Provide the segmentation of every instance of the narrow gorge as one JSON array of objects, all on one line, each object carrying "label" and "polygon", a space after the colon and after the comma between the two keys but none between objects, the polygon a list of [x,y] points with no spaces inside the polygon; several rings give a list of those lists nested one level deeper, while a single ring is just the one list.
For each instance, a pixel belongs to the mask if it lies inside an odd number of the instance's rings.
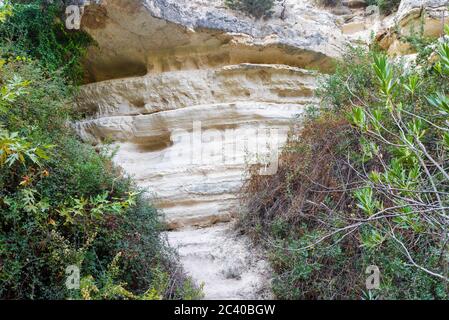
[{"label": "narrow gorge", "polygon": [[338,7],[324,8],[312,0],[293,0],[277,1],[271,18],[255,19],[227,8],[222,0],[106,0],[97,4],[85,4],[81,27],[97,42],[88,50],[86,84],[81,89],[77,101],[78,111],[86,117],[75,124],[79,137],[95,145],[109,142],[117,149],[114,160],[126,173],[134,177],[140,187],[147,189],[157,208],[163,211],[169,242],[178,249],[183,267],[199,284],[204,283],[205,299],[254,299],[270,297],[269,283],[270,275],[269,265],[247,239],[233,231],[232,223],[240,213],[238,192],[243,183],[248,165],[261,163],[261,175],[273,162],[282,146],[295,119],[311,105],[319,105],[314,93],[319,77],[333,72],[335,65],[349,44],[367,45],[373,38],[392,54],[412,54],[397,35],[397,25],[405,33],[424,19],[425,34],[434,36],[442,33],[441,22],[447,1],[402,1],[398,13],[382,18],[365,1],[348,0]]}]

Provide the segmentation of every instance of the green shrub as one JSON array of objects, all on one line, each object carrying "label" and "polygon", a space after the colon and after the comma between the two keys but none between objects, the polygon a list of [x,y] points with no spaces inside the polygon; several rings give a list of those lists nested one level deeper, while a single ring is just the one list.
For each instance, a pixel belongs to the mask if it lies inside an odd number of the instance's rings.
[{"label": "green shrub", "polygon": [[[68,298],[141,298],[174,298],[183,296],[187,280],[183,274],[176,270],[175,255],[159,235],[161,229],[157,212],[127,178],[123,178],[104,152],[100,153],[75,139],[75,133],[66,125],[67,115],[65,105],[69,96],[59,79],[38,78],[42,71],[36,64],[20,60],[4,63],[1,79],[2,92],[8,94],[8,100],[2,95],[2,106],[8,110],[0,114],[3,126],[0,135],[0,223],[1,251],[0,297],[9,299]],[[81,266],[82,283],[87,280],[104,294],[96,295],[79,292],[74,295],[65,288],[65,268],[69,265]],[[9,90],[3,90],[14,78],[32,75],[33,80],[19,83],[26,83],[25,91],[20,93],[21,86],[11,85]],[[112,276],[108,268],[113,262],[116,270]],[[43,97],[43,93],[47,88],[49,96]],[[192,295],[192,289],[184,294]]]},{"label": "green shrub", "polygon": [[[244,203],[247,213],[240,222],[241,228],[265,245],[275,274],[273,289],[277,297],[284,299],[448,299],[448,232],[446,207],[448,202],[448,160],[449,138],[446,119],[449,112],[449,81],[449,43],[438,42],[422,51],[417,65],[393,62],[380,51],[351,50],[335,74],[324,78],[318,93],[322,100],[322,107],[318,113],[305,118],[302,129],[293,132],[280,158],[278,172],[272,177],[258,176],[254,171],[244,188]],[[367,290],[365,286],[365,269],[372,264],[378,266],[381,273],[380,289]]]},{"label": "green shrub", "polygon": [[65,79],[75,82],[80,82],[82,79],[82,60],[87,46],[93,42],[91,38],[86,33],[69,31],[65,28],[62,16],[64,5],[63,0],[58,0],[49,5],[47,0],[31,0],[27,1],[13,1],[14,4],[3,24],[0,24],[0,38],[3,39],[3,46],[7,46],[11,56],[25,56],[37,59],[47,72],[60,72]]},{"label": "green shrub", "polygon": [[274,0],[226,0],[225,3],[229,8],[245,12],[245,13],[258,18],[271,16],[272,12],[272,9],[274,5]]}]

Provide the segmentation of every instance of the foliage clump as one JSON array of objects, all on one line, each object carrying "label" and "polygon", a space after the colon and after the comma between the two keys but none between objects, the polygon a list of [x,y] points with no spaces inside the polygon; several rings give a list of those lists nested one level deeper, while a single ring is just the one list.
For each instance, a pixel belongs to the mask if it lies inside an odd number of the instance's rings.
[{"label": "foliage clump", "polygon": [[[55,8],[41,8],[36,1],[16,3],[0,8],[4,25],[0,25],[0,175],[0,299],[132,299],[197,298],[201,293],[179,269],[175,254],[161,235],[162,228],[157,211],[139,189],[112,164],[109,148],[95,148],[79,141],[69,123],[73,118],[73,95],[76,88],[70,85],[78,75],[77,64],[86,45],[82,37],[60,33],[56,41],[51,35],[50,16],[57,12]],[[67,270],[74,267],[80,269],[80,289],[66,287]],[[67,59],[64,53],[75,47],[80,48],[76,60]],[[30,20],[19,21],[16,14],[23,18],[24,13]],[[24,32],[10,33],[9,27]]]},{"label": "foliage clump", "polygon": [[[272,285],[277,298],[290,299],[449,299],[449,269],[448,226],[449,182],[449,128],[447,122],[449,111],[449,43],[441,39],[432,45],[433,49],[421,52],[420,59],[410,65],[398,60],[393,61],[374,48],[368,52],[358,48],[349,52],[335,74],[324,79],[317,93],[323,99],[321,108],[307,114],[302,127],[292,133],[280,159],[278,172],[272,176],[258,176],[255,170],[244,187],[246,214],[241,221],[242,230],[263,242],[276,275]],[[366,269],[373,264],[380,269],[380,288],[366,288]]]},{"label": "foliage clump", "polygon": [[255,17],[256,18],[268,17],[272,15],[272,10],[274,6],[274,0],[225,0],[225,4],[231,9],[238,10]]}]

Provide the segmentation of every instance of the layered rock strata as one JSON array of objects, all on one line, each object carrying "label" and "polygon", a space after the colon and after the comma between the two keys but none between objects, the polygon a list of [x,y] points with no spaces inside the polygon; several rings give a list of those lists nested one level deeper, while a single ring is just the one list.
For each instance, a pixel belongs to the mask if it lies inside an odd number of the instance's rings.
[{"label": "layered rock strata", "polygon": [[101,5],[86,7],[82,22],[84,28],[98,43],[89,50],[87,66],[91,83],[83,87],[78,102],[79,110],[90,116],[76,124],[80,137],[96,144],[110,139],[119,148],[114,160],[154,195],[156,205],[164,210],[170,230],[191,225],[203,226],[230,219],[233,215],[237,192],[242,183],[245,168],[250,164],[263,163],[268,167],[285,140],[292,120],[309,106],[317,103],[313,95],[318,73],[333,70],[333,60],[339,56],[345,41],[335,23],[333,15],[317,8],[307,1],[287,1],[277,4],[273,18],[256,20],[245,15],[225,8],[223,1],[125,0],[109,0]]},{"label": "layered rock strata", "polygon": [[239,64],[214,69],[173,71],[139,77],[108,81],[83,86],[79,101],[81,110],[97,112],[93,118],[78,122],[76,126],[79,134],[84,140],[99,143],[111,138],[119,148],[114,160],[137,180],[139,184],[154,193],[156,204],[165,211],[170,228],[175,228],[187,225],[207,225],[218,221],[229,220],[238,190],[242,182],[244,170],[248,164],[257,163],[265,154],[268,158],[272,150],[281,146],[286,137],[291,120],[309,105],[317,102],[313,95],[316,76],[314,72],[284,65]]}]

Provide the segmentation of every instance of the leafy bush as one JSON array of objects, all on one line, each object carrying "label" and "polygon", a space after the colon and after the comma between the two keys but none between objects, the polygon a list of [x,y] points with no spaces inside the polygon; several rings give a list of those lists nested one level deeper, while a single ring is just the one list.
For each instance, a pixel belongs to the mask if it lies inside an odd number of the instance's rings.
[{"label": "leafy bush", "polygon": [[93,42],[91,38],[86,33],[80,32],[73,32],[66,29],[63,22],[60,18],[65,7],[62,0],[54,1],[49,5],[47,0],[31,0],[29,1],[21,1],[13,6],[9,5],[7,13],[8,19],[4,19],[4,23],[0,24],[0,36],[3,40],[3,46],[7,46],[12,56],[25,56],[37,59],[47,71],[52,72],[58,71],[68,80],[78,82],[82,80],[82,60],[87,46]]},{"label": "leafy bush", "polygon": [[248,14],[257,18],[265,17],[269,17],[272,13],[272,9],[274,5],[274,0],[225,0],[225,3],[229,8],[242,11]]},{"label": "leafy bush", "polygon": [[[39,60],[32,54],[26,57],[14,55],[29,44],[46,39],[23,33],[11,39],[0,38],[0,51],[6,59],[0,59],[0,299],[136,299],[197,298],[201,293],[179,269],[175,254],[161,235],[161,227],[158,213],[149,203],[143,192],[139,189],[112,164],[110,152],[107,148],[99,150],[79,141],[68,123],[73,119],[71,108],[76,88],[67,84],[73,75],[69,66],[61,73],[47,64],[50,60]],[[66,286],[66,268],[72,265],[79,267],[81,272],[80,290],[69,290]],[[5,24],[11,24],[16,18],[13,14],[35,9],[34,4],[13,4],[11,16],[6,18]],[[70,41],[61,37],[59,44],[67,43],[77,38],[70,35]],[[42,44],[41,48],[52,48],[54,44]],[[60,53],[68,49],[62,45]],[[41,15],[48,16],[44,10]],[[83,42],[75,45],[85,46]]]},{"label": "leafy bush", "polygon": [[[307,117],[301,130],[293,132],[281,156],[278,171],[273,177],[263,177],[253,173],[244,188],[246,213],[241,222],[241,227],[258,240],[263,240],[276,275],[272,286],[277,297],[285,299],[448,299],[448,230],[446,209],[448,202],[448,160],[449,137],[446,119],[449,112],[449,101],[446,95],[449,89],[449,44],[441,41],[432,46],[433,50],[423,51],[419,65],[406,66],[400,61],[392,62],[382,53],[374,51],[351,50],[335,74],[324,80],[319,91],[323,105],[319,112]],[[365,286],[365,269],[371,265],[379,266],[381,283],[379,290],[367,290]]]}]

